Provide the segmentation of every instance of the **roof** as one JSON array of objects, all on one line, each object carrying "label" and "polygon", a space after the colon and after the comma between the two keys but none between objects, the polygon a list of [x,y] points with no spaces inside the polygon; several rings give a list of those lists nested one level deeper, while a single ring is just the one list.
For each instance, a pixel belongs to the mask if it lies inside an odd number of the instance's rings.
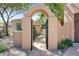
[{"label": "roof", "polygon": [[73,4],[66,4],[66,6],[65,7],[71,11],[73,13],[79,13],[79,4],[75,3],[71,3]]}]

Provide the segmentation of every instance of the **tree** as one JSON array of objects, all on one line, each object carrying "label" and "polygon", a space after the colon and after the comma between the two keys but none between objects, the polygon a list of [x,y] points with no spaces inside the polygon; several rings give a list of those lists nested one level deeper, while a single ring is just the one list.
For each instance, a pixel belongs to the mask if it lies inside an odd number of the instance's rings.
[{"label": "tree", "polygon": [[42,26],[42,28],[44,28],[47,18],[47,16],[43,13],[39,13],[39,22]]},{"label": "tree", "polygon": [[[0,16],[2,19],[4,23],[4,27],[5,35],[9,35],[8,30],[8,24],[10,19],[19,14],[22,13],[30,7],[30,4],[18,3],[0,3]],[[6,17],[5,18],[5,16],[6,16]]]},{"label": "tree", "polygon": [[46,3],[48,4],[44,4],[49,7],[50,10],[54,13],[56,14],[54,15],[56,15],[58,19],[61,23],[63,26],[64,20],[64,4],[62,3]]}]

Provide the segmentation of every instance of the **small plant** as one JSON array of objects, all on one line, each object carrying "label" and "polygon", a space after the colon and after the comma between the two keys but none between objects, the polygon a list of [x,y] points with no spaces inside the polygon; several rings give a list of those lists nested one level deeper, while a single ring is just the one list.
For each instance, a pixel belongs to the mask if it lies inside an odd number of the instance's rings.
[{"label": "small plant", "polygon": [[73,42],[72,41],[68,39],[65,39],[61,41],[58,45],[58,49],[64,49],[72,46]]},{"label": "small plant", "polygon": [[7,50],[7,46],[3,43],[0,43],[0,53],[5,52]]}]

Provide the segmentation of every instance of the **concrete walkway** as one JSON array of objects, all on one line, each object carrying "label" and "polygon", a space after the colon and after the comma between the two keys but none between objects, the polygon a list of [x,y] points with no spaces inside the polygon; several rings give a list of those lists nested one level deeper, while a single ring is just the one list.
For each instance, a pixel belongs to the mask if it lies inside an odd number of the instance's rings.
[{"label": "concrete walkway", "polygon": [[54,54],[46,49],[40,49],[36,47],[33,47],[33,50],[30,52],[29,56],[54,56]]},{"label": "concrete walkway", "polygon": [[79,44],[78,43],[74,43],[72,48],[71,46],[63,55],[64,56],[79,56]]},{"label": "concrete walkway", "polygon": [[29,55],[30,56],[53,56],[54,54],[46,49],[46,44],[44,35],[40,35],[39,37],[38,35],[33,43],[33,47],[32,50]]}]

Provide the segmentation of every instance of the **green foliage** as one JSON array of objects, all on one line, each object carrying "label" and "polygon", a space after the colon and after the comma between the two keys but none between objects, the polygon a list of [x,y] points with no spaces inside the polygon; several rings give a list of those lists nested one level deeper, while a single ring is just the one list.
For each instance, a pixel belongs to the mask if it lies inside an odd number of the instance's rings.
[{"label": "green foliage", "polygon": [[42,26],[42,28],[46,27],[44,26],[46,22],[47,18],[47,16],[43,13],[39,13],[39,22]]},{"label": "green foliage", "polygon": [[62,3],[48,3],[44,4],[48,7],[49,7],[50,10],[54,13],[55,13],[55,14],[57,17],[59,21],[64,22],[64,4]]},{"label": "green foliage", "polygon": [[[15,11],[21,10],[24,9],[22,10],[27,9],[28,9],[30,5],[31,4],[25,3],[0,3],[0,8],[1,8],[10,9],[8,10],[9,12],[11,8],[12,9],[16,10]],[[4,10],[5,9],[3,9],[3,10]]]},{"label": "green foliage", "polygon": [[34,25],[32,31],[33,38],[31,39],[35,40],[35,38],[37,35],[36,30]]},{"label": "green foliage", "polygon": [[63,39],[58,45],[58,49],[64,49],[72,46],[73,42],[71,40],[67,39]]},{"label": "green foliage", "polygon": [[7,50],[7,46],[4,44],[0,42],[0,53],[5,52]]}]

